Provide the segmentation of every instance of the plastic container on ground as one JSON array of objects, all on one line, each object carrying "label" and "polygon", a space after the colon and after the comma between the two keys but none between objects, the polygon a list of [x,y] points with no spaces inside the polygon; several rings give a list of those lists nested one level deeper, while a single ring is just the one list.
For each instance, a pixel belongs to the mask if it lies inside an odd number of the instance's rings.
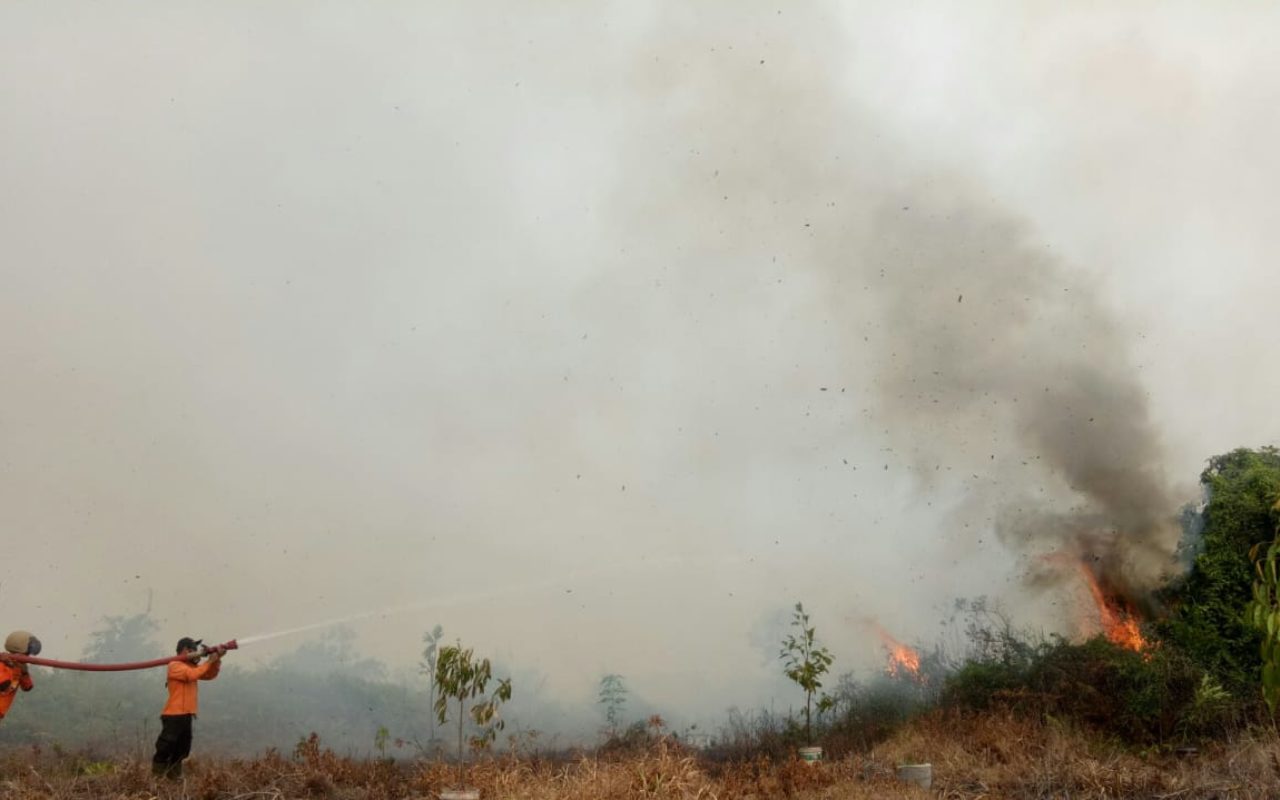
[{"label": "plastic container on ground", "polygon": [[932,770],[930,762],[919,764],[903,764],[897,766],[896,771],[898,779],[904,782],[916,785],[924,789],[931,789],[932,779]]}]

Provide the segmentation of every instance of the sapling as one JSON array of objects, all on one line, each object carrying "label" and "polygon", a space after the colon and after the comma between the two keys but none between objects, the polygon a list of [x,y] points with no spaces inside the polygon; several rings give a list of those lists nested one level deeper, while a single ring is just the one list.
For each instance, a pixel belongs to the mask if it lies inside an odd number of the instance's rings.
[{"label": "sapling", "polygon": [[390,733],[388,728],[384,726],[379,726],[375,733],[374,740],[374,744],[379,753],[382,760],[386,760],[386,750],[387,744],[390,738]]},{"label": "sapling", "polygon": [[[808,616],[801,603],[797,602],[793,616],[792,627],[798,629],[798,634],[788,634],[783,641],[780,657],[784,662],[784,674],[799,686],[806,694],[805,716],[805,740],[812,743],[811,722],[814,695],[822,688],[822,676],[827,673],[833,661],[833,657],[828,650],[816,643],[815,628],[810,625]],[[817,710],[821,713],[833,707],[835,701],[829,696],[824,694],[818,699]]]},{"label": "sapling", "polygon": [[608,734],[610,738],[616,738],[627,696],[627,690],[622,676],[618,674],[609,674],[601,678],[599,686],[599,704],[604,706]]},{"label": "sapling", "polygon": [[438,721],[442,726],[446,724],[451,703],[457,702],[459,784],[465,786],[465,767],[463,745],[464,723],[468,713],[478,730],[470,739],[472,749],[482,750],[488,747],[505,724],[498,714],[499,705],[511,698],[511,679],[499,679],[495,690],[486,697],[485,692],[493,678],[489,659],[476,660],[472,648],[463,648],[459,640],[455,645],[447,645],[439,649],[435,667],[434,683],[438,691],[434,708]]},{"label": "sapling", "polygon": [[[426,677],[429,687],[429,707],[434,709],[436,698],[436,685],[435,678],[439,652],[439,644],[443,636],[444,631],[441,625],[436,624],[432,630],[423,634],[423,641],[425,646],[423,652],[423,661],[419,662],[420,672]],[[436,740],[436,731],[433,724],[430,731],[430,741],[434,747]]]}]

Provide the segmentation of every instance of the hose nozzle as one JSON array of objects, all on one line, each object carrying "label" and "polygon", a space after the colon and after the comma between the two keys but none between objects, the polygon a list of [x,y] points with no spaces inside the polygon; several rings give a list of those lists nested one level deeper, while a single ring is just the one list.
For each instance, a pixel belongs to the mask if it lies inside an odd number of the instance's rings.
[{"label": "hose nozzle", "polygon": [[212,646],[206,645],[202,646],[200,654],[203,657],[219,650],[233,650],[238,649],[238,645],[237,640],[233,639],[221,644]]}]

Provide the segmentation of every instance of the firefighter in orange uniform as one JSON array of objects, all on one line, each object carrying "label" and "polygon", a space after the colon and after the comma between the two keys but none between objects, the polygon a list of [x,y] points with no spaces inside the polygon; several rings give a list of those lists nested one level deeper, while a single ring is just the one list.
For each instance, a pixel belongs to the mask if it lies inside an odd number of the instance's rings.
[{"label": "firefighter in orange uniform", "polygon": [[15,631],[7,636],[5,643],[5,653],[0,653],[0,720],[7,714],[19,689],[25,692],[33,690],[33,682],[29,674],[27,664],[10,659],[8,654],[35,656],[41,651],[41,644],[35,636],[25,631]]},{"label": "firefighter in orange uniform", "polygon": [[221,658],[226,652],[222,645],[208,652],[208,659],[201,665],[201,641],[184,636],[177,644],[177,654],[184,658],[170,662],[168,669],[167,684],[169,698],[161,714],[162,730],[156,741],[156,749],[153,761],[153,773],[175,779],[182,776],[182,761],[190,754],[193,732],[193,722],[198,712],[198,681],[215,679],[219,673]]}]

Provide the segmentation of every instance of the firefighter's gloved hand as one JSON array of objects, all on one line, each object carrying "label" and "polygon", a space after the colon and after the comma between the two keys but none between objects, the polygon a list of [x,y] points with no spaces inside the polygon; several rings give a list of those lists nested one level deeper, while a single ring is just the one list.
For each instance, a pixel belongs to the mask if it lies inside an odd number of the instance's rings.
[{"label": "firefighter's gloved hand", "polygon": [[218,645],[216,649],[219,657],[224,656],[227,651],[226,645]]}]

